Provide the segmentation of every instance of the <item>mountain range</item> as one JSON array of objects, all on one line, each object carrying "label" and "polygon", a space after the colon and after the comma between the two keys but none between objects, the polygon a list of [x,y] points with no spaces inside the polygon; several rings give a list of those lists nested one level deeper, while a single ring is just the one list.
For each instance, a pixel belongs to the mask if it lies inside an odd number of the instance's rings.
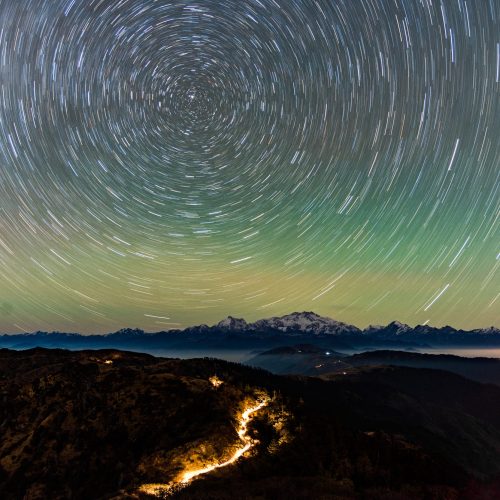
[{"label": "mountain range", "polygon": [[415,348],[445,346],[500,346],[500,330],[495,327],[476,329],[468,331],[446,326],[440,328],[427,325],[419,325],[414,327],[395,321],[385,326],[370,326],[362,330],[354,326],[310,312],[296,312],[280,317],[273,317],[248,323],[243,319],[229,316],[213,326],[201,325],[189,327],[183,330],[171,330],[152,333],[147,333],[140,329],[125,328],[116,332],[100,335],[83,335],[75,333],[41,332],[6,335],[0,335],[0,347],[15,348],[48,347],[87,348],[102,347],[113,347],[118,348],[139,346],[155,348],[199,350],[206,349],[267,349],[284,345],[320,342],[322,347],[334,348],[340,350],[389,347],[410,349]]}]

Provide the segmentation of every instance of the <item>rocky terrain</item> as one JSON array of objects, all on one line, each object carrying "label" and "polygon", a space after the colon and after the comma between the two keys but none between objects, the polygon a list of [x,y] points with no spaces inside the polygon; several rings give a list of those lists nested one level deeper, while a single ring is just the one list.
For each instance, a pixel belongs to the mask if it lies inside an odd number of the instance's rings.
[{"label": "rocky terrain", "polygon": [[[220,457],[238,441],[234,423],[245,402],[258,396],[256,389],[232,384],[233,375],[231,367],[214,361],[184,363],[173,360],[159,360],[150,356],[114,351],[82,352],[37,349],[24,352],[0,350],[0,437],[0,498],[98,498],[111,494],[125,495],[132,492],[143,483],[162,482],[183,470],[187,464],[203,463],[213,456]],[[227,382],[218,384],[223,379]]]},{"label": "rocky terrain", "polygon": [[[240,458],[169,491],[169,498],[239,498],[246,499],[335,498],[476,498],[497,492],[500,469],[500,388],[475,382],[445,371],[383,366],[357,369],[346,376],[342,373],[324,374],[322,378],[276,376],[262,370],[213,359],[174,360],[110,350],[76,352],[41,349],[13,351],[0,350],[0,498],[42,499],[147,498],[162,491],[142,486],[174,484],[187,473],[230,461],[244,443],[250,444]],[[245,422],[245,411],[255,414]]]}]

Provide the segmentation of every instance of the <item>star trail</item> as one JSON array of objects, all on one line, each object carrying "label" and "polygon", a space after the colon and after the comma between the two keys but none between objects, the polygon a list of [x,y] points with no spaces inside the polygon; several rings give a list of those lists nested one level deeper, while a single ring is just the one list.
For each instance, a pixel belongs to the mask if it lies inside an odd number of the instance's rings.
[{"label": "star trail", "polygon": [[130,325],[154,331],[217,321],[230,314],[251,320],[306,309],[360,326],[394,320],[469,328],[499,324],[499,286],[500,60],[500,0],[200,0],[196,1],[140,0],[0,0],[0,332],[47,330],[104,332]]}]

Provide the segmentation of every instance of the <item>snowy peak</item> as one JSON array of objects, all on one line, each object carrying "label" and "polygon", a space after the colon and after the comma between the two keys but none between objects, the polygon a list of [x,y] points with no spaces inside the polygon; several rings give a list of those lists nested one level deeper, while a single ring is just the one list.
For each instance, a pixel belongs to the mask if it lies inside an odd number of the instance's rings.
[{"label": "snowy peak", "polygon": [[108,336],[130,337],[139,337],[144,335],[146,333],[142,330],[137,328],[122,328],[116,332],[108,334]]},{"label": "snowy peak", "polygon": [[409,325],[402,323],[398,321],[393,321],[388,325],[399,329],[400,328],[406,328],[404,329],[410,328]]},{"label": "snowy peak", "polygon": [[483,335],[496,335],[500,334],[500,329],[497,328],[493,326],[489,326],[491,327],[485,328],[472,330],[471,333],[473,333]]},{"label": "snowy peak", "polygon": [[216,327],[221,329],[234,330],[244,330],[248,328],[248,324],[244,319],[240,318],[235,318],[229,315],[228,317],[218,323],[217,323]]},{"label": "snowy peak", "polygon": [[270,329],[288,332],[322,334],[355,333],[361,330],[351,325],[336,321],[330,318],[320,316],[313,312],[295,312],[293,313],[279,317],[274,317],[257,321],[249,325],[253,330],[265,330]]},{"label": "snowy peak", "polygon": [[404,333],[412,329],[411,328],[411,327],[398,321],[392,321],[386,328],[392,332],[392,333],[399,334]]}]

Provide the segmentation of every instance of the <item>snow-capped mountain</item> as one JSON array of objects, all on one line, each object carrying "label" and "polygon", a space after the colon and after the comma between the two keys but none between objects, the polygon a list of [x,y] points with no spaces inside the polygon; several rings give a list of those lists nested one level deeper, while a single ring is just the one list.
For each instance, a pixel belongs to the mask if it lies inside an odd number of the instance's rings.
[{"label": "snow-capped mountain", "polygon": [[244,319],[240,318],[235,318],[229,315],[228,317],[218,323],[217,323],[216,327],[221,329],[234,330],[243,330],[248,329],[248,323]]},{"label": "snow-capped mountain", "polygon": [[480,329],[475,329],[470,332],[470,333],[484,335],[491,335],[500,334],[500,329],[499,329],[492,326],[491,327]]},{"label": "snow-capped mountain", "polygon": [[276,330],[289,333],[295,332],[299,333],[322,334],[343,334],[358,333],[362,332],[358,328],[329,318],[320,316],[312,312],[295,312],[288,315],[259,320],[253,323],[249,324],[249,328],[253,330]]},{"label": "snow-capped mountain", "polygon": [[404,334],[412,330],[412,329],[409,325],[402,323],[398,321],[394,321],[385,326],[378,325],[376,326],[371,325],[363,330],[363,334],[375,334],[379,332],[384,331],[386,334],[396,336]]},{"label": "snow-capped mountain", "polygon": [[123,328],[115,332],[111,333],[106,336],[125,337],[139,337],[144,336],[145,333],[144,330],[136,328]]}]

